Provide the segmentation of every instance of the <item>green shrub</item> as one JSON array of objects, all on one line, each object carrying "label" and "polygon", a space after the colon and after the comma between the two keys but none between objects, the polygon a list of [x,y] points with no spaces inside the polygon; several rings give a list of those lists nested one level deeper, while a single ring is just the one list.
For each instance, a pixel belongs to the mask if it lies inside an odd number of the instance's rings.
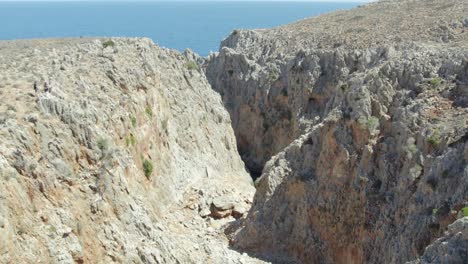
[{"label": "green shrub", "polygon": [[145,109],[145,111],[149,118],[150,116],[150,118],[153,117],[153,113],[152,108],[151,109],[148,105]]},{"label": "green shrub", "polygon": [[376,117],[372,116],[367,120],[366,125],[369,130],[370,131],[372,132],[378,129],[379,127],[379,119]]},{"label": "green shrub", "polygon": [[428,143],[433,147],[437,147],[441,142],[441,136],[440,134],[436,129],[427,140]]},{"label": "green shrub", "polygon": [[461,211],[464,217],[468,217],[468,207],[465,207],[461,209]]},{"label": "green shrub", "polygon": [[271,71],[270,73],[269,71],[268,79],[270,83],[272,83],[278,80],[279,78],[279,74],[276,72],[275,71]]},{"label": "green shrub", "polygon": [[185,67],[189,70],[198,70],[199,68],[197,64],[193,61],[189,61],[185,63]]},{"label": "green shrub", "polygon": [[112,47],[116,46],[115,45],[115,43],[111,40],[107,40],[109,41],[105,41],[102,45],[103,45],[103,48]]},{"label": "green shrub", "polygon": [[131,118],[131,122],[133,127],[136,127],[137,123],[137,122],[136,118],[132,116]]},{"label": "green shrub", "polygon": [[411,145],[410,143],[407,147],[407,150],[411,152],[412,154],[416,154],[418,150],[417,146],[413,143]]},{"label": "green shrub", "polygon": [[133,134],[130,133],[130,135],[126,137],[125,142],[127,147],[129,147],[131,145],[132,147],[136,145],[136,140]]},{"label": "green shrub", "polygon": [[430,81],[430,84],[434,87],[435,87],[439,86],[442,82],[442,78],[438,77],[433,79]]},{"label": "green shrub", "polygon": [[153,165],[149,160],[145,159],[143,161],[143,170],[145,175],[149,180],[150,178],[152,173],[154,168],[153,169]]}]

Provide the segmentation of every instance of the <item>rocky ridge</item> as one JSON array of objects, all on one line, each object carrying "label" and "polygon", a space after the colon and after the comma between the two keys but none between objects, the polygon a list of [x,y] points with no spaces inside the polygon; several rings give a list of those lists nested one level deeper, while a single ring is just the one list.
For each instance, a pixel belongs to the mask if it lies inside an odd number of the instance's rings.
[{"label": "rocky ridge", "polygon": [[468,205],[468,96],[468,1],[401,0],[377,2],[348,11],[336,12],[273,29],[234,31],[222,44],[219,53],[213,54],[205,66],[207,76],[214,89],[220,93],[231,116],[239,150],[250,171],[257,177],[254,203],[246,219],[229,229],[233,246],[257,256],[271,257],[297,263],[402,263],[419,258],[422,263],[431,263],[435,259],[443,260],[445,255],[453,255],[448,263],[465,263],[468,259],[466,248],[466,228],[450,234],[457,238],[441,238],[451,223],[467,221],[460,210]]},{"label": "rocky ridge", "polygon": [[[148,39],[67,39],[59,40],[0,41],[0,96],[4,99],[0,105],[0,263],[202,263],[258,263],[262,262],[228,249],[228,244],[222,230],[224,224],[242,216],[250,206],[254,190],[252,181],[238,155],[228,113],[224,109],[218,95],[212,91],[203,74],[188,66],[195,56],[190,52],[183,54],[157,47]],[[34,82],[39,90],[34,91]],[[217,220],[220,213],[224,218]]]}]

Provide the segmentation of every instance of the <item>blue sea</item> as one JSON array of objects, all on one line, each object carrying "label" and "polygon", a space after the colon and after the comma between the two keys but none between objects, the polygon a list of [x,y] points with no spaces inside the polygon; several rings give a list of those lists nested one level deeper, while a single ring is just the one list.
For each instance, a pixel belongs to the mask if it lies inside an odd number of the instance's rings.
[{"label": "blue sea", "polygon": [[348,9],[359,5],[359,3],[282,2],[142,2],[128,1],[126,2],[0,2],[0,39],[43,38],[93,36],[107,36],[150,37],[156,43],[162,46],[182,51],[186,48],[190,48],[196,52],[205,56],[211,51],[217,51],[221,40],[235,29],[269,28],[293,22],[305,18],[340,9]]}]

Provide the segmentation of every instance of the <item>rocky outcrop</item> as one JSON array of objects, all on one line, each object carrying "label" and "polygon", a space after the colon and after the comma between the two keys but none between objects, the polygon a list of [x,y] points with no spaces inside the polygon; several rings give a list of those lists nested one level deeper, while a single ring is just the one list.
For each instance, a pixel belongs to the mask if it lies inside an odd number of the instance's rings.
[{"label": "rocky outcrop", "polygon": [[[220,93],[231,116],[240,153],[250,170],[262,176],[256,181],[257,191],[247,218],[229,229],[233,246],[264,257],[302,263],[402,263],[413,260],[424,254],[438,254],[443,251],[424,249],[444,234],[448,226],[460,218],[460,210],[468,204],[468,142],[468,109],[466,93],[468,86],[468,29],[466,25],[468,1],[382,1],[348,11],[337,12],[274,29],[234,32],[223,42],[219,53],[212,56],[206,65],[207,76],[216,91]],[[452,263],[462,263],[467,259],[464,251],[457,251],[461,257],[451,259]],[[453,248],[462,248],[467,239],[453,239]]]},{"label": "rocky outcrop", "polygon": [[412,264],[427,263],[466,263],[468,260],[468,216],[461,219],[448,226],[448,231],[444,235],[444,236],[438,239],[429,246],[426,249],[422,257],[416,261],[409,262]]},{"label": "rocky outcrop", "polygon": [[[0,42],[0,131],[0,263],[203,263],[254,263],[261,262],[228,249],[221,226],[235,219],[231,216],[217,220],[209,216],[211,208],[219,200],[230,200],[233,208],[249,208],[254,190],[252,181],[238,155],[228,113],[224,109],[218,95],[212,91],[203,74],[193,67],[195,57],[160,48],[147,39],[71,39],[67,40],[34,40]],[[39,91],[34,92],[34,82]]]}]

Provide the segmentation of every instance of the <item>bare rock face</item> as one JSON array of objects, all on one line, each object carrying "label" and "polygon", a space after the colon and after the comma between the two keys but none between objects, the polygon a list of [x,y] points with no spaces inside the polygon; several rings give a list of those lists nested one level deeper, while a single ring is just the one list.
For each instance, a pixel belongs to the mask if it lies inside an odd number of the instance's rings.
[{"label": "bare rock face", "polygon": [[429,263],[465,263],[468,261],[467,257],[468,255],[468,216],[458,220],[449,226],[443,237],[439,238],[426,248],[424,254],[421,258],[416,261],[409,262],[410,264]]},{"label": "bare rock face", "polygon": [[[303,263],[403,263],[420,258],[422,262],[432,259],[442,260],[434,263],[465,263],[468,258],[465,252],[466,238],[450,232],[449,245],[437,241],[460,216],[459,211],[468,204],[468,107],[467,103],[468,79],[468,29],[464,24],[468,10],[468,1],[417,1],[382,1],[348,11],[337,12],[274,29],[234,32],[223,42],[219,53],[212,56],[206,65],[207,76],[216,91],[220,93],[231,116],[240,153],[251,171],[262,176],[256,181],[257,191],[247,218],[229,229],[233,245],[245,251],[271,259]],[[453,249],[457,252],[451,260],[442,256]]]},{"label": "bare rock face", "polygon": [[236,197],[231,201],[234,207],[249,207],[254,191],[253,183],[238,155],[228,113],[224,109],[218,95],[212,91],[203,74],[193,67],[194,54],[186,57],[176,52],[157,47],[148,39],[71,39],[63,40],[0,41],[0,186],[0,263],[203,263],[257,263],[261,262],[228,249],[221,226],[235,219],[231,217],[218,221],[202,214],[214,201]]}]

